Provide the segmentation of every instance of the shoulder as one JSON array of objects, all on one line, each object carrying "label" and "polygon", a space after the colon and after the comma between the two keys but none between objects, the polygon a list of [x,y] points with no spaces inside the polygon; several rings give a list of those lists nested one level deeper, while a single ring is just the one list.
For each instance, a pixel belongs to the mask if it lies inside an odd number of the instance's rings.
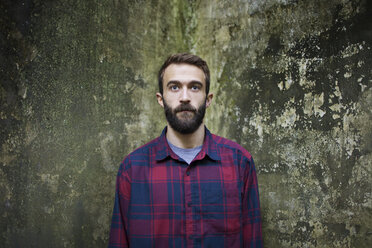
[{"label": "shoulder", "polygon": [[212,134],[212,140],[216,143],[218,151],[222,161],[228,161],[229,164],[233,164],[237,166],[239,171],[240,176],[243,181],[245,177],[246,179],[248,175],[254,175],[256,170],[253,158],[249,152],[246,149],[236,142],[220,136]]},{"label": "shoulder", "polygon": [[139,164],[143,164],[148,161],[151,160],[151,156],[155,156],[156,152],[157,151],[155,151],[158,145],[160,137],[157,137],[149,142],[137,148],[123,158],[120,168],[125,170],[130,168],[133,165]]},{"label": "shoulder", "polygon": [[149,142],[137,148],[127,155],[124,160],[128,159],[129,160],[135,159],[139,157],[143,157],[150,154],[154,152],[158,145],[160,137],[157,137]]},{"label": "shoulder", "polygon": [[213,134],[211,134],[212,136],[213,141],[216,143],[219,150],[230,151],[239,155],[241,155],[249,159],[250,161],[252,158],[251,154],[246,150],[246,149],[236,142],[220,136]]}]

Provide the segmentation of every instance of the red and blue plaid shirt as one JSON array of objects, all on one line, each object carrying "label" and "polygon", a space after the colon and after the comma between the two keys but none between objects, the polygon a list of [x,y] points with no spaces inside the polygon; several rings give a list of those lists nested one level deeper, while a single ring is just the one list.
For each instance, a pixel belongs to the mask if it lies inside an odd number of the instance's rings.
[{"label": "red and blue plaid shirt", "polygon": [[246,247],[262,247],[262,237],[259,198],[255,167],[251,155],[237,143],[212,134],[205,128],[205,138],[202,149],[189,165],[171,150],[166,139],[166,127],[160,137],[137,149],[126,157],[120,166],[117,177],[115,201],[110,234],[109,247],[157,247],[162,248],[173,247],[177,248],[200,247],[225,248]]}]

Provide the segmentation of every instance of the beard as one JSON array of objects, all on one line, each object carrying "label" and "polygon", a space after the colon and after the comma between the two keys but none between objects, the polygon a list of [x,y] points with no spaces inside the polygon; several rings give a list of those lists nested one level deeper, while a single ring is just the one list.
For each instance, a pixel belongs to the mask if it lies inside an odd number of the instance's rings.
[{"label": "beard", "polygon": [[[197,109],[192,106],[193,105],[187,104],[182,104],[174,109],[168,106],[163,97],[164,109],[166,118],[170,126],[176,131],[182,134],[190,134],[194,132],[199,128],[203,121],[205,115],[206,105],[206,101]],[[182,117],[180,119],[176,114],[182,111],[189,111],[191,112],[181,113]]]}]

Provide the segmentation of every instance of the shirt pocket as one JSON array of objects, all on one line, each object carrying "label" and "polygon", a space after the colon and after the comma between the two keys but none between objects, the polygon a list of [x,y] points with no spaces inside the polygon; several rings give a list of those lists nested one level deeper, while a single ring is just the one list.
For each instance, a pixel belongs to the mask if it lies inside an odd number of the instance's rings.
[{"label": "shirt pocket", "polygon": [[210,234],[215,234],[224,235],[235,234],[241,230],[241,197],[237,186],[229,185],[224,185],[223,189],[222,187],[211,189],[206,194],[205,200],[201,206],[202,215],[203,223],[205,226],[205,230]]}]

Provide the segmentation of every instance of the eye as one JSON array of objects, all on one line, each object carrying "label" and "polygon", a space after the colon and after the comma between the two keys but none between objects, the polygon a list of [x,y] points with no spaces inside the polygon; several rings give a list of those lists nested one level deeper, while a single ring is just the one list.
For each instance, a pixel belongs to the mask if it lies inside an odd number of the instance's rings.
[{"label": "eye", "polygon": [[199,91],[201,87],[198,85],[194,85],[190,88],[194,91]]},{"label": "eye", "polygon": [[170,88],[172,91],[177,91],[179,88],[179,86],[175,85],[171,85]]}]

